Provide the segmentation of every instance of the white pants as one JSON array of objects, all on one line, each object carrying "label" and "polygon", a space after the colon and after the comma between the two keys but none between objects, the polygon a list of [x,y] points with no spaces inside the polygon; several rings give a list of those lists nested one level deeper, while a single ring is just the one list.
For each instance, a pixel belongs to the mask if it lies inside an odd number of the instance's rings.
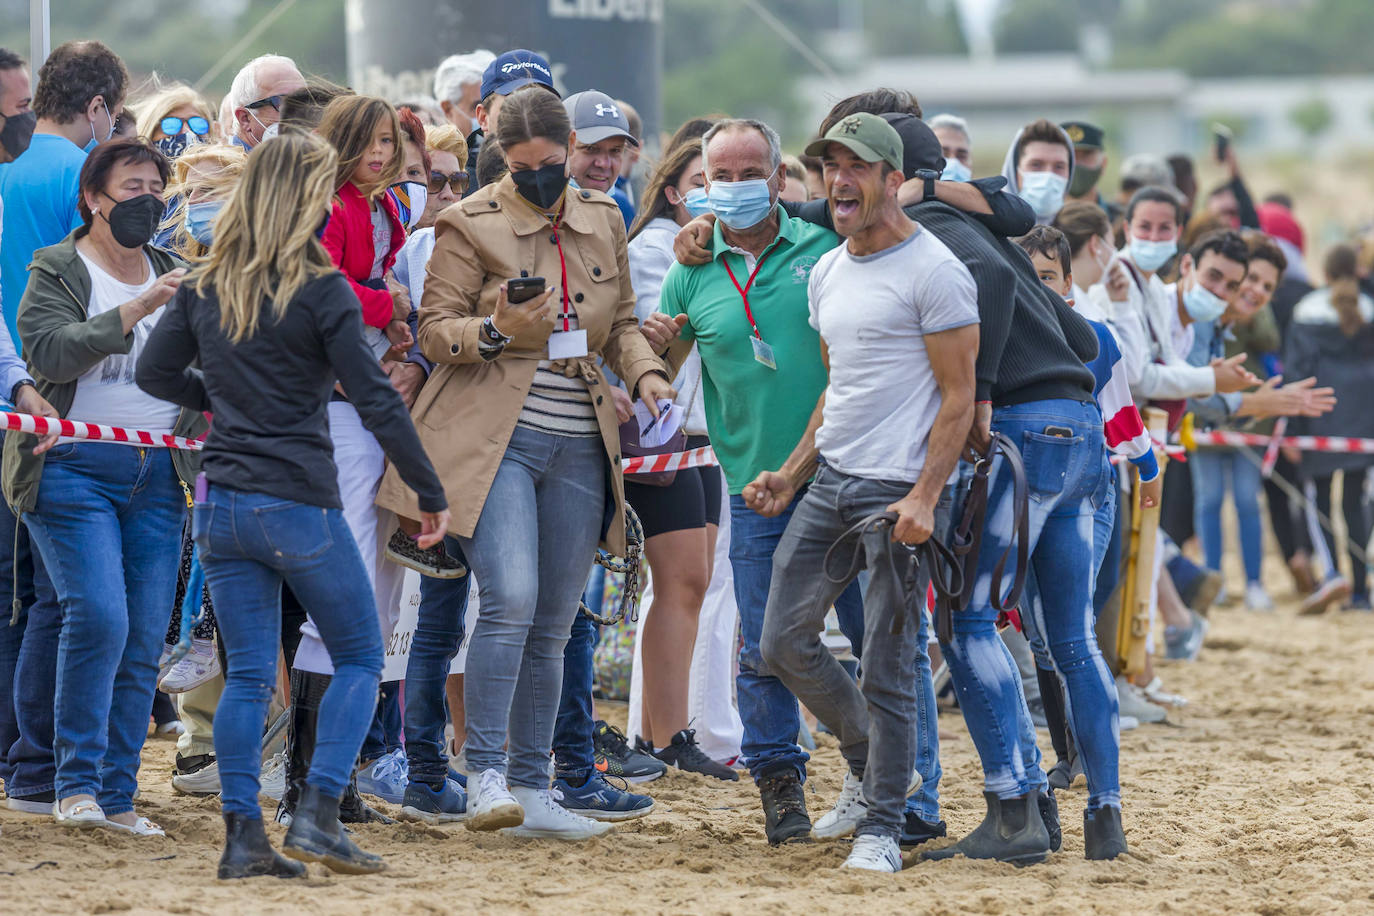
[{"label": "white pants", "polygon": [[[730,510],[726,488],[722,487],[722,511],[714,559],[713,574],[701,608],[688,685],[688,718],[703,751],[714,760],[729,760],[739,755],[743,729],[733,694],[737,656],[738,609],[735,602],[732,573],[729,558],[729,530]],[[641,640],[647,615],[652,611],[653,594],[651,578],[642,603],[640,625],[637,629],[630,692],[627,732],[630,736],[642,735],[642,691]]]},{"label": "white pants", "polygon": [[[385,468],[385,455],[375,437],[365,429],[355,408],[347,402],[336,401],[329,404],[329,421],[338,486],[342,498],[345,520],[357,544],[370,580],[383,643],[388,641],[399,617],[405,568],[385,559],[385,546],[396,526],[395,514],[376,506],[375,500]],[[301,628],[302,638],[294,660],[294,667],[307,672],[333,675],[333,665],[314,622],[308,618]]]}]

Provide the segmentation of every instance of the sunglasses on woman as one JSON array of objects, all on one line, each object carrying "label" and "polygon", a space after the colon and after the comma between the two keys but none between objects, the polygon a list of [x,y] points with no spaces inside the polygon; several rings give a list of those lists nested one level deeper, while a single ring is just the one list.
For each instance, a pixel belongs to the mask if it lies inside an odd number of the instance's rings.
[{"label": "sunglasses on woman", "polygon": [[461,170],[448,174],[432,169],[428,185],[429,192],[433,194],[441,193],[446,183],[455,194],[462,195],[466,190],[469,180],[468,172]]},{"label": "sunglasses on woman", "polygon": [[208,133],[210,126],[208,119],[200,116],[194,116],[184,119],[172,116],[161,118],[160,127],[164,135],[171,136],[180,134],[184,126],[198,136],[204,136]]}]

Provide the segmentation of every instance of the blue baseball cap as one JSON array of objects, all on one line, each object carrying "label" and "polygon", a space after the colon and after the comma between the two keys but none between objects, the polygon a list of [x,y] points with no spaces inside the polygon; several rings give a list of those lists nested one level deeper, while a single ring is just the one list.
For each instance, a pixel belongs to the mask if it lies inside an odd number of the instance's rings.
[{"label": "blue baseball cap", "polygon": [[562,97],[554,87],[550,65],[543,56],[525,49],[517,49],[502,53],[486,67],[481,81],[480,98],[485,99],[492,94],[507,95],[525,86],[540,85]]}]

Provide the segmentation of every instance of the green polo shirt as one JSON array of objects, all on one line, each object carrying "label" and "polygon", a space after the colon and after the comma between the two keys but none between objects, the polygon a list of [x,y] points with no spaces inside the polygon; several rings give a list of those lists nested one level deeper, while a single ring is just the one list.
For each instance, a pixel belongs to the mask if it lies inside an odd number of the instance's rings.
[{"label": "green polo shirt", "polygon": [[756,361],[750,340],[752,332],[740,293],[726,268],[727,263],[742,288],[749,280],[745,256],[731,250],[716,222],[712,261],[697,266],[671,265],[661,288],[660,311],[670,316],[687,314],[689,322],[682,332],[683,339],[696,341],[702,362],[705,407],[711,442],[723,468],[731,495],[739,494],[761,471],[779,469],[802,436],[828,380],[820,355],[820,337],[809,321],[808,280],[817,259],[842,241],[833,231],[792,218],[779,207],[780,229],[778,238],[767,250],[747,298],[762,339],[772,348],[776,371]]}]

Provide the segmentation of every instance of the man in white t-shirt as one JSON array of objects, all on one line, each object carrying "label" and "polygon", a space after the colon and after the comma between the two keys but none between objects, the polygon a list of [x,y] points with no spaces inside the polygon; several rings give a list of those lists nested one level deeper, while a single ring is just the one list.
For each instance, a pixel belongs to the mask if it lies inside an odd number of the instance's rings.
[{"label": "man in white t-shirt", "polygon": [[[925,652],[924,569],[910,592],[899,579],[907,557],[893,542],[914,546],[933,536],[937,508],[971,427],[979,333],[975,283],[968,270],[944,244],[904,214],[896,198],[902,179],[902,139],[887,121],[867,113],[843,118],[806,152],[823,157],[825,181],[836,230],[849,241],[821,257],[811,273],[809,292],[811,323],[819,332],[829,379],[805,435],[779,471],[762,473],[742,494],[749,506],[765,516],[780,513],[820,459],[820,467],[777,547],[761,645],[766,664],[837,737],[849,768],[837,806],[815,824],[813,835],[823,838],[857,834],[845,867],[899,871],[904,798],[911,787],[918,715],[935,715],[934,710],[918,710],[919,692],[913,676],[918,652]],[[872,573],[865,596],[864,673],[861,689],[820,642],[825,613],[858,570],[837,583],[829,578],[847,570],[826,568],[826,552],[855,524],[881,512],[896,513],[896,524],[866,526],[857,541],[842,545],[846,556],[856,549]]]}]

